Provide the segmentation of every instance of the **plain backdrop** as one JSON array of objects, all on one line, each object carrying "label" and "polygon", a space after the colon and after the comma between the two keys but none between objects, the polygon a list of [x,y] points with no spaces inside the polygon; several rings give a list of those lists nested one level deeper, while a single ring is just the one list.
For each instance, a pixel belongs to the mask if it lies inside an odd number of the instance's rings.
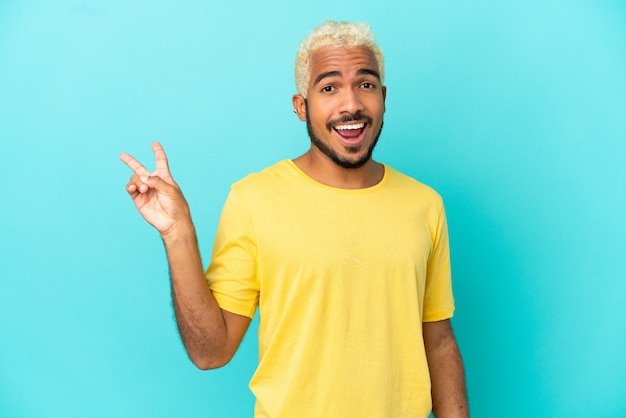
[{"label": "plain backdrop", "polygon": [[118,160],[119,153],[130,152],[152,169],[151,141],[162,141],[173,171],[191,206],[206,265],[221,207],[232,182],[281,159],[297,157],[309,147],[305,127],[292,113],[293,63],[298,43],[313,27],[327,19],[368,20],[385,52],[388,94],[385,127],[374,157],[436,188],[445,200],[449,220],[457,313],[453,322],[466,365],[471,408],[474,417],[626,417],[626,2],[621,0],[439,1],[265,1],[1,0],[0,7],[0,417],[251,417],[254,400],[247,386],[256,364],[256,321],[232,363],[219,370],[201,373],[188,360],[178,337],[171,307],[166,259],[158,234],[138,216],[124,189],[131,172]]}]

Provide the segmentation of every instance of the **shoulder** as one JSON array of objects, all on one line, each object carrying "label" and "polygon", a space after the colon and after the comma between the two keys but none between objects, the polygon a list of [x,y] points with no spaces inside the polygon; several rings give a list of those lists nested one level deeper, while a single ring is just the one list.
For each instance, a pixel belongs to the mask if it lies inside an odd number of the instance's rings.
[{"label": "shoulder", "polygon": [[230,194],[238,195],[242,199],[252,205],[268,205],[274,202],[284,201],[289,199],[304,192],[306,185],[293,163],[289,160],[283,160],[258,172],[250,173],[245,177],[231,185]]},{"label": "shoulder", "polygon": [[435,189],[428,185],[387,165],[385,166],[387,182],[386,186],[393,191],[398,191],[402,193],[406,196],[428,201],[439,205],[443,205],[442,197]]},{"label": "shoulder", "polygon": [[239,180],[232,184],[231,189],[239,191],[255,190],[261,187],[270,187],[271,185],[283,182],[293,175],[291,171],[291,166],[289,160],[282,160],[258,172],[254,172]]}]

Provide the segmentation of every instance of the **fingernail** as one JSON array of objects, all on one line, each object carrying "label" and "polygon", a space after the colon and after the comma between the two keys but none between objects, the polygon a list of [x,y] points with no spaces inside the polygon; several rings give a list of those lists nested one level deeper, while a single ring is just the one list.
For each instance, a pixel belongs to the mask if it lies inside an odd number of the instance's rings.
[{"label": "fingernail", "polygon": [[147,181],[149,177],[147,176],[142,176],[140,177],[141,181],[147,182],[145,181]]}]

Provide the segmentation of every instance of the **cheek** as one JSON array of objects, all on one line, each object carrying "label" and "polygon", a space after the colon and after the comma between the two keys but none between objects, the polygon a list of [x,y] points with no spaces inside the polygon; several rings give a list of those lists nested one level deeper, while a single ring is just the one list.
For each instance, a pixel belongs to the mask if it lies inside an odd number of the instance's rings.
[{"label": "cheek", "polygon": [[371,110],[376,113],[384,113],[385,111],[385,101],[383,96],[382,95],[380,96],[372,97],[370,101],[369,100],[369,105]]},{"label": "cheek", "polygon": [[321,125],[325,126],[329,118],[332,113],[326,107],[318,105],[316,106],[311,106],[309,109],[309,115],[311,122],[315,125]]}]

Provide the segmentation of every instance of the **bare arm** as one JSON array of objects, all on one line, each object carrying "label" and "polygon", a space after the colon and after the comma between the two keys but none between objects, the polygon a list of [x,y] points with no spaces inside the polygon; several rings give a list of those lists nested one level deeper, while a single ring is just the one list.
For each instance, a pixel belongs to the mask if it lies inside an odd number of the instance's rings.
[{"label": "bare arm", "polygon": [[170,269],[173,303],[179,332],[190,358],[196,366],[202,369],[209,369],[223,366],[231,359],[238,347],[250,323],[249,318],[220,309],[205,279],[193,225],[190,221],[162,236],[166,250]]},{"label": "bare arm", "polygon": [[128,154],[121,154],[120,159],[130,167],[134,173],[126,187],[138,210],[145,219],[158,230],[164,243],[170,268],[173,301],[178,328],[189,357],[198,368],[207,369],[223,366],[232,358],[244,335],[250,322],[249,318],[221,310],[205,280],[195,230],[187,203],[179,187],[171,176],[165,152],[160,144],[154,143],[152,147],[156,160],[156,171],[151,173],[133,157]]},{"label": "bare arm", "polygon": [[469,418],[469,413],[463,365],[458,346],[449,320],[423,323],[423,331],[425,347],[428,361],[432,385],[433,412],[436,418]]}]

